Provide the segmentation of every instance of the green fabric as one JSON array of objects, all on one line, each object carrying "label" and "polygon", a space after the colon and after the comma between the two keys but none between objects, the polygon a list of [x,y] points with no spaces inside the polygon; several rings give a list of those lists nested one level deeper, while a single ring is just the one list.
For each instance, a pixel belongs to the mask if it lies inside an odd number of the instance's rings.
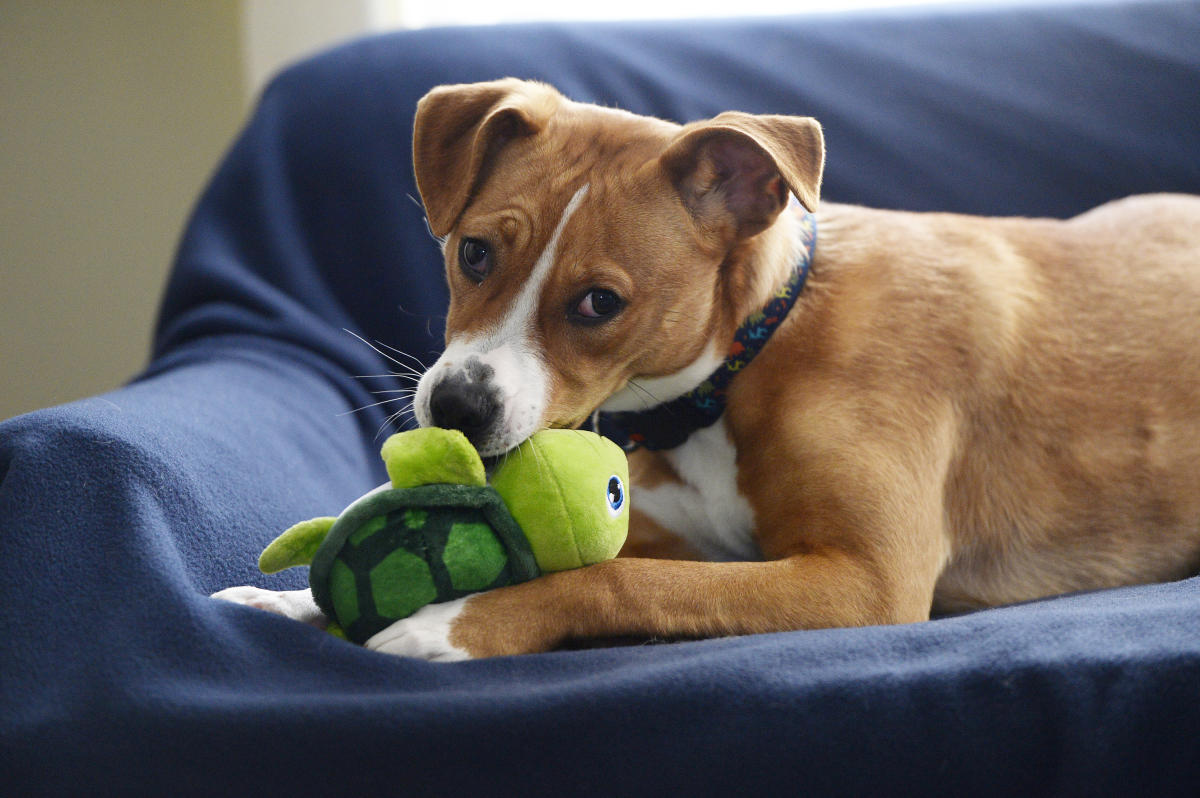
[{"label": "green fabric", "polygon": [[547,572],[571,569],[614,557],[624,543],[628,527],[628,495],[618,513],[610,512],[607,496],[610,478],[616,476],[628,492],[628,465],[624,452],[609,440],[592,433],[575,430],[545,430],[534,435],[509,455],[492,475],[492,484],[527,537],[540,569]]},{"label": "green fabric", "polygon": [[356,575],[343,561],[334,561],[331,566],[328,582],[329,598],[334,610],[332,615],[337,618],[341,625],[346,628],[353,626],[360,616]]},{"label": "green fabric", "polygon": [[460,431],[436,428],[422,428],[392,435],[383,444],[381,455],[394,488],[406,488],[439,483],[481,486],[486,485],[486,473],[479,455]]},{"label": "green fabric", "polygon": [[383,516],[378,516],[365,522],[349,536],[348,540],[351,544],[356,546],[386,526],[388,519]]},{"label": "green fabric", "polygon": [[[349,640],[359,643],[430,602],[451,600],[474,592],[527,580],[540,574],[529,545],[496,492],[489,487],[461,485],[430,485],[406,489],[392,489],[369,494],[348,507],[334,524],[313,559],[309,579],[314,598],[321,610],[340,624]],[[353,588],[333,583],[344,567],[352,576]],[[343,617],[341,609],[353,606],[354,618]],[[353,590],[353,605],[343,594]]]},{"label": "green fabric", "polygon": [[624,453],[613,443],[590,432],[551,429],[536,434],[501,462],[487,487],[482,460],[460,432],[431,428],[395,434],[381,448],[393,487],[371,492],[346,508],[338,518],[317,518],[294,525],[270,544],[259,558],[264,573],[311,562],[309,579],[314,599],[341,635],[358,644],[430,602],[452,600],[474,592],[527,581],[546,571],[571,569],[615,556],[625,540],[628,521],[628,470]]},{"label": "green fabric", "polygon": [[507,563],[507,554],[489,525],[481,523],[457,523],[450,529],[442,559],[446,566],[454,590],[473,592],[482,590],[494,583]]},{"label": "green fabric", "polygon": [[404,549],[397,549],[386,556],[369,571],[370,589],[376,612],[387,619],[398,619],[406,617],[437,598],[438,593],[429,565],[419,555]]},{"label": "green fabric", "polygon": [[289,528],[264,549],[259,558],[259,568],[264,573],[270,574],[295,566],[308,565],[336,520],[334,517],[320,517],[298,523]]}]

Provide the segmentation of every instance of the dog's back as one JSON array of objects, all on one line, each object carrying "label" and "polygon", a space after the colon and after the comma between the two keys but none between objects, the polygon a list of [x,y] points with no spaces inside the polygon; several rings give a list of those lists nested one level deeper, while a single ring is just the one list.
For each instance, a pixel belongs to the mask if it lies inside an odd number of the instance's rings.
[{"label": "dog's back", "polygon": [[[1157,194],[1112,203],[1065,222],[883,212],[829,205],[821,213],[822,242],[810,287],[812,306],[791,331],[808,365],[795,372],[794,403],[808,407],[825,440],[861,424],[876,436],[905,427],[924,430],[931,458],[944,472],[942,519],[948,554],[934,601],[940,610],[981,606],[1094,587],[1178,578],[1197,571],[1200,554],[1200,198]],[[836,374],[838,387],[830,393],[821,377]]]}]

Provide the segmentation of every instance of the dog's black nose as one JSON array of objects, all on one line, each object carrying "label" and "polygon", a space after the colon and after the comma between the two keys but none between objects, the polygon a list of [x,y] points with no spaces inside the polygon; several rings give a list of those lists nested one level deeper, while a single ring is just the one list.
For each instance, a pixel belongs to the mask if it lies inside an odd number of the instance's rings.
[{"label": "dog's black nose", "polygon": [[496,389],[488,384],[457,376],[451,376],[443,380],[434,388],[430,398],[430,415],[434,426],[459,430],[474,444],[493,427],[499,408]]}]

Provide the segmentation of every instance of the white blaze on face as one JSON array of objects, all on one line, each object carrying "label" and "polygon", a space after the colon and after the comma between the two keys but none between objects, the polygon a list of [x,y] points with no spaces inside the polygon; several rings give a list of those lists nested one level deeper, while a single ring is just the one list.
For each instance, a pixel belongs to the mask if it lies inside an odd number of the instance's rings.
[{"label": "white blaze on face", "polygon": [[466,371],[469,363],[477,374],[483,365],[491,369],[489,380],[498,393],[500,421],[483,439],[475,442],[481,456],[499,455],[518,445],[540,428],[548,401],[549,379],[544,359],[534,340],[536,316],[542,294],[556,260],[559,241],[568,222],[587,196],[589,185],[583,185],[573,196],[564,210],[545,248],[538,258],[525,284],[503,317],[492,327],[482,334],[452,337],[440,358],[420,379],[414,404],[417,421],[422,426],[432,426],[430,399],[434,387],[449,375]]}]

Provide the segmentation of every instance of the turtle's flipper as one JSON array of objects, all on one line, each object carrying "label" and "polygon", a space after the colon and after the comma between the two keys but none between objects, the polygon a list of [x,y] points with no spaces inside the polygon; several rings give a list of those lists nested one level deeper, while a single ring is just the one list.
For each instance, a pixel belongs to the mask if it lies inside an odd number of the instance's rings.
[{"label": "turtle's flipper", "polygon": [[311,564],[313,557],[336,520],[334,517],[320,517],[298,523],[289,528],[267,546],[260,556],[258,566],[263,573],[274,573],[291,567]]}]

